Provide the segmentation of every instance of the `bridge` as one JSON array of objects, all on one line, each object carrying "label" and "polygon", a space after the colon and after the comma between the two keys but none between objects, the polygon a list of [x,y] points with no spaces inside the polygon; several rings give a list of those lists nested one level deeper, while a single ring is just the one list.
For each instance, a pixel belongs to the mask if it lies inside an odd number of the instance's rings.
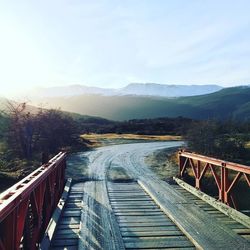
[{"label": "bridge", "polygon": [[[236,196],[242,195],[236,189],[240,179],[250,188],[250,168],[246,166],[211,158],[185,151],[179,151],[179,178],[169,183],[162,181],[149,170],[144,167],[140,157],[145,155],[137,150],[139,145],[132,146],[110,147],[96,151],[92,156],[89,171],[92,172],[92,178],[75,182],[70,179],[65,180],[66,154],[61,152],[44,165],[4,192],[0,196],[0,250],[19,249],[170,249],[250,249],[250,219],[248,215],[236,210],[237,206]],[[131,180],[112,182],[107,180],[105,171],[112,165],[122,164],[132,176]],[[203,178],[209,170],[218,190],[218,197],[214,198],[203,192]],[[190,184],[181,180],[189,174],[193,175]]]}]

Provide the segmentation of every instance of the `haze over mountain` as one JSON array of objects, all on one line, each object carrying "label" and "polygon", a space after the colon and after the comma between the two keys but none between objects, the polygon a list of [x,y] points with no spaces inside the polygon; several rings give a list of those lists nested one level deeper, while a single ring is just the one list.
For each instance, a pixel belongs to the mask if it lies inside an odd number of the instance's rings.
[{"label": "haze over mountain", "polygon": [[45,104],[45,107],[52,108],[60,108],[66,111],[73,112],[85,115],[96,116],[114,120],[124,120],[146,118],[169,117],[176,117],[180,116],[198,119],[206,119],[210,118],[223,119],[234,118],[240,120],[250,120],[250,86],[242,86],[240,87],[226,88],[216,92],[204,95],[184,97],[166,98],[168,97],[125,95],[108,96],[97,94],[91,94],[37,98],[36,98],[32,104]]},{"label": "haze over mountain", "polygon": [[74,85],[64,86],[45,88],[37,88],[25,94],[27,96],[31,98],[55,97],[59,97],[76,96],[87,94],[96,94],[106,96],[122,96],[126,95],[147,96],[175,97],[186,96],[192,96],[212,93],[218,91],[222,89],[222,87],[217,85],[168,85],[164,84],[148,83],[132,83],[124,87],[119,89],[111,88],[107,88],[91,87],[83,85]]}]

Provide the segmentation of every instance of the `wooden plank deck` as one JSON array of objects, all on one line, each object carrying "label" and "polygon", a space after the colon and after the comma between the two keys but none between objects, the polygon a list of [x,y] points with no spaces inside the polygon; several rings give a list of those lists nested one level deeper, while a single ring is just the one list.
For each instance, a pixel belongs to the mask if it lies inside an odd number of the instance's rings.
[{"label": "wooden plank deck", "polygon": [[[187,191],[176,185],[170,186],[166,184],[171,191],[168,193],[162,188],[159,193],[159,186],[150,187],[150,185],[143,188],[137,182],[123,183],[106,183],[106,181],[89,181],[91,182],[79,183],[72,186],[54,236],[52,242],[51,249],[55,250],[64,249],[74,250],[77,249],[112,249],[195,249],[196,247],[206,249],[245,249],[250,249],[250,229],[230,218],[216,209]],[[192,238],[194,229],[197,234]],[[200,245],[194,244],[198,241]]]},{"label": "wooden plank deck", "polygon": [[106,181],[91,181],[85,183],[84,188],[83,210],[81,220],[81,229],[80,234],[79,249],[93,249],[102,250],[100,249],[116,250],[120,249],[121,250],[125,249],[124,245],[117,221],[116,220],[109,202],[106,186]]},{"label": "wooden plank deck", "polygon": [[250,242],[250,228],[247,227],[238,222],[226,215],[221,212],[206,202],[198,198],[198,197],[179,186],[177,185],[173,185],[172,187],[190,200],[192,200],[193,204],[197,206],[202,210],[208,214],[216,219],[221,224],[223,224],[228,227],[239,235],[246,239]]},{"label": "wooden plank deck", "polygon": [[78,249],[78,244],[80,227],[81,215],[83,195],[84,185],[83,183],[77,183],[79,184],[72,185],[63,211],[60,219],[57,225],[55,233],[53,237],[50,249],[55,250],[63,249],[74,250]]},{"label": "wooden plank deck", "polygon": [[157,249],[172,248],[170,249],[179,248],[177,249],[185,248],[194,249],[194,245],[188,239],[180,230],[160,209],[152,200],[148,194],[139,186],[137,182],[130,183],[108,183],[108,192],[112,208],[117,219],[126,249]]},{"label": "wooden plank deck", "polygon": [[238,234],[228,225],[221,223],[218,218],[223,218],[224,214],[217,214],[218,216],[217,220],[214,216],[198,208],[198,206],[194,204],[194,201],[189,199],[185,195],[174,188],[170,185],[162,181],[152,179],[147,181],[143,178],[139,182],[144,189],[161,208],[194,244],[197,248],[204,249],[250,249],[250,245],[249,241]]}]

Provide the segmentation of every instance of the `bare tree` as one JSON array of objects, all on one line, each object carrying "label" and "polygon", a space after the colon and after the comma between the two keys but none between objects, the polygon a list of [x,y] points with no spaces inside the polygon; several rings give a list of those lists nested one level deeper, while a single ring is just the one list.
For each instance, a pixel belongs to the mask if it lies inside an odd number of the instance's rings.
[{"label": "bare tree", "polygon": [[12,102],[8,101],[7,106],[7,112],[9,116],[10,120],[9,128],[7,137],[7,141],[11,150],[12,150],[20,157],[24,158],[28,158],[28,159],[32,157],[32,147],[33,127],[32,120],[33,118],[30,112],[27,111],[27,104],[25,103],[20,103]]}]

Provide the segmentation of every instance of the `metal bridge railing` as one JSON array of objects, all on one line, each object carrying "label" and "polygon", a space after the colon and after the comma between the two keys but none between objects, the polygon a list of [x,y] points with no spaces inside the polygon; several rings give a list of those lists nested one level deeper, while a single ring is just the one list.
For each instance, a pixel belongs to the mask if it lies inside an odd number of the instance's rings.
[{"label": "metal bridge railing", "polygon": [[14,185],[4,192],[0,194],[0,250],[25,249],[37,249],[49,222],[53,212],[62,194],[65,183],[66,154],[61,152],[48,162]]},{"label": "metal bridge railing", "polygon": [[197,154],[183,150],[179,152],[179,171],[180,177],[184,177],[187,168],[191,168],[193,175],[195,179],[195,187],[200,190],[202,189],[202,179],[204,179],[205,174],[210,170],[217,186],[219,194],[219,200],[224,203],[237,209],[237,205],[233,193],[233,191],[241,178],[245,179],[245,180],[250,188],[250,167],[243,165],[235,163],[224,161],[217,159]]}]

